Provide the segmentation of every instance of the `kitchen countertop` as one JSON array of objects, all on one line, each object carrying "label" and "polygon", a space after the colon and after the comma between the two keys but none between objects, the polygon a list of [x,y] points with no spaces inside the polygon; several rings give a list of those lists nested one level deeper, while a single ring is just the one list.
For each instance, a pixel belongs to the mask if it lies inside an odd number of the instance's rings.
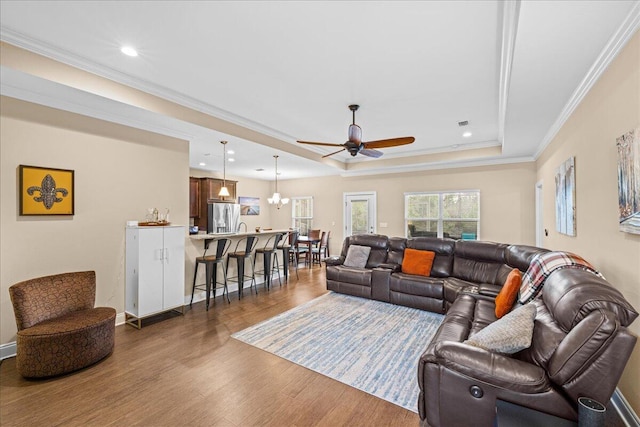
[{"label": "kitchen countertop", "polygon": [[190,235],[189,237],[193,240],[207,240],[219,238],[226,238],[241,237],[258,235],[266,235],[280,233],[286,233],[292,230],[284,229],[278,229],[274,230],[262,230],[258,232],[254,231],[241,232],[233,233],[213,233],[209,234],[205,233],[201,233],[196,235]]}]

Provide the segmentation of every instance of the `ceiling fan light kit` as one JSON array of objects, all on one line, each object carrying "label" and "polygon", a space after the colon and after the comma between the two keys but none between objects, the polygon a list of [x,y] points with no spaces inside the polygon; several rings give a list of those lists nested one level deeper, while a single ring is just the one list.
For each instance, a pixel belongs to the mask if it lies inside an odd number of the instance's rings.
[{"label": "ceiling fan light kit", "polygon": [[352,113],[352,123],[349,127],[348,132],[348,141],[343,144],[305,141],[297,141],[298,143],[322,146],[337,147],[344,147],[335,152],[322,156],[324,158],[328,157],[346,150],[353,156],[360,154],[370,157],[377,158],[384,154],[376,149],[410,144],[415,141],[415,137],[405,137],[365,142],[362,141],[362,129],[355,122],[355,112],[360,108],[356,103],[348,106]]}]

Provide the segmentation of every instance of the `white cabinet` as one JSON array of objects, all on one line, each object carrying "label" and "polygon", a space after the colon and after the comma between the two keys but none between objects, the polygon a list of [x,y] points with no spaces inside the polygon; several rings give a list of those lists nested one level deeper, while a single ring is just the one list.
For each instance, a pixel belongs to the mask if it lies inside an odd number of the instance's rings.
[{"label": "white cabinet", "polygon": [[142,318],[174,309],[182,310],[184,303],[185,288],[184,284],[185,254],[185,245],[186,231],[184,226],[163,226],[159,227],[126,227],[126,300],[125,315],[127,323],[140,328]]}]

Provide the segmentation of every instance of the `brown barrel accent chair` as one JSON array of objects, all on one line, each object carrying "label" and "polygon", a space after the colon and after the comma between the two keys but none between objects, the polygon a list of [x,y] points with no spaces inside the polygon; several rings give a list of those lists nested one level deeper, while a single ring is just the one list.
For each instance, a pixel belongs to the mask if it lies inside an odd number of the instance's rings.
[{"label": "brown barrel accent chair", "polygon": [[94,271],[87,271],[60,274],[32,279],[15,284],[9,288],[18,330],[16,366],[19,373],[24,377],[49,377],[74,371],[90,365],[106,357],[113,351],[115,340],[115,309],[108,307],[94,307],[96,290],[96,276]]}]

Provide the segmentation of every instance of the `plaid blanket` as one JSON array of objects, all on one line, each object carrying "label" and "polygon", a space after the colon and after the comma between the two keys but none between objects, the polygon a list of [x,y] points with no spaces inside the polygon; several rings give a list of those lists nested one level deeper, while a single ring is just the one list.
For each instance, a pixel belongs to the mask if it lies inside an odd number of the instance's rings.
[{"label": "plaid blanket", "polygon": [[593,266],[581,257],[572,253],[555,251],[556,252],[550,252],[538,254],[532,261],[528,269],[522,278],[522,282],[519,294],[519,302],[522,304],[532,301],[541,291],[547,278],[556,270],[566,268],[577,268],[589,271],[601,277],[603,277]]}]

